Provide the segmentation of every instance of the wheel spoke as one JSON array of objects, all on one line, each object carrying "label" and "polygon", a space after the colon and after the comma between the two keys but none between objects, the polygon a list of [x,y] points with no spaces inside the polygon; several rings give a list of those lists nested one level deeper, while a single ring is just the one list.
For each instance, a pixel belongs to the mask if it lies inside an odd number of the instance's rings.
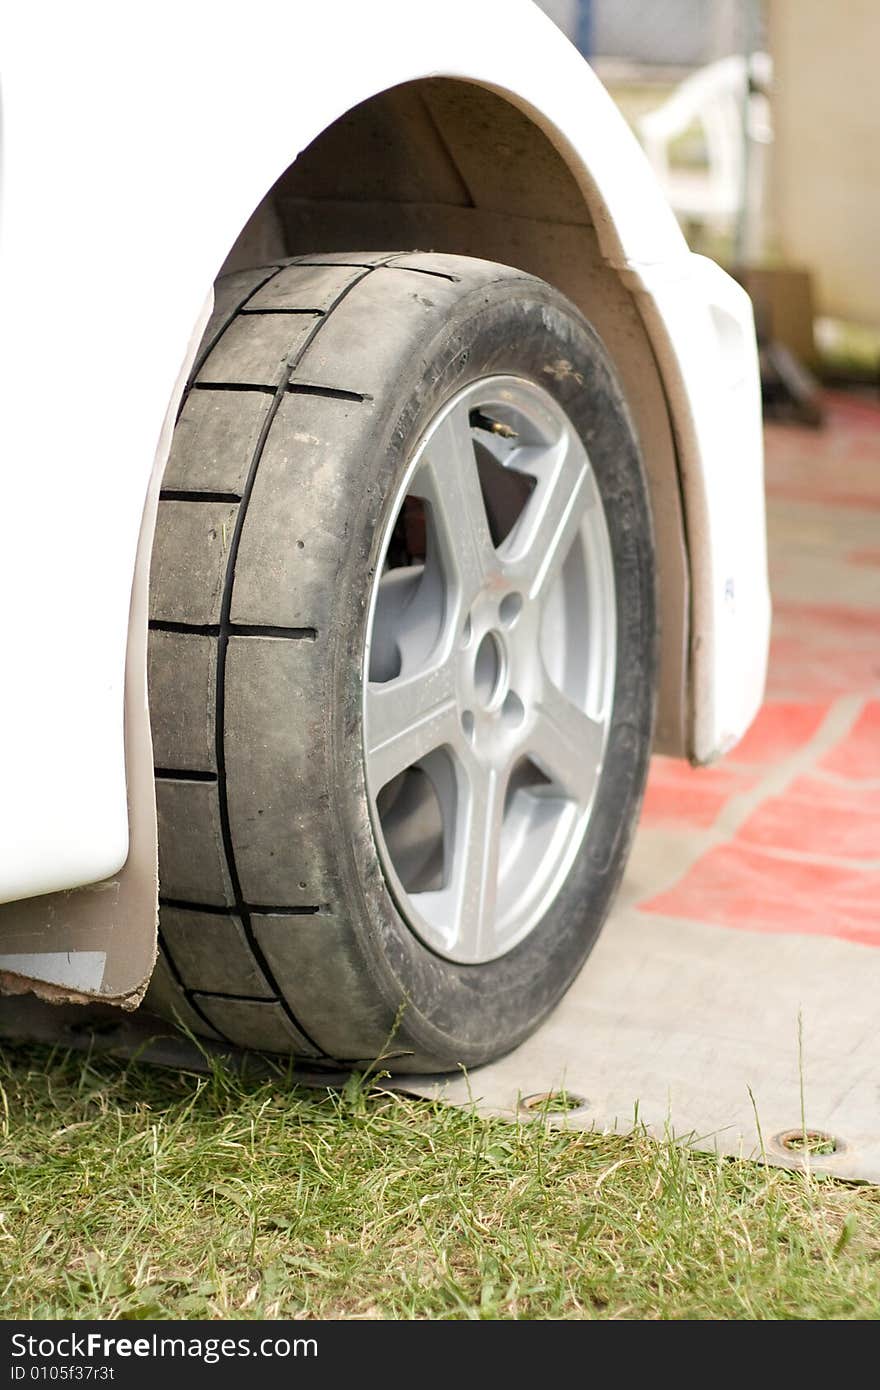
[{"label": "wheel spoke", "polygon": [[366,713],[367,762],[374,793],[378,793],[392,778],[456,736],[458,729],[452,667],[447,661],[439,665],[380,684],[370,683],[367,688]]},{"label": "wheel spoke", "polygon": [[569,431],[558,445],[547,450],[535,468],[538,484],[517,526],[508,571],[518,577],[533,600],[546,594],[558,576],[582,523],[585,512],[597,503],[598,495],[593,474],[580,441]]},{"label": "wheel spoke", "polygon": [[411,491],[429,504],[444,569],[466,604],[472,600],[495,562],[495,557],[479,478],[467,410],[459,406],[448,414],[433,433],[411,486]]},{"label": "wheel spoke", "polygon": [[542,693],[536,704],[534,721],[525,741],[527,750],[544,772],[566,795],[582,804],[587,804],[591,799],[600,768],[603,743],[603,725],[582,710],[545,677]]},{"label": "wheel spoke", "polygon": [[448,936],[448,946],[460,961],[477,961],[492,953],[494,943],[501,832],[509,770],[500,771],[482,766],[471,759],[462,771],[459,782],[459,813],[453,855],[453,872],[449,884],[442,892],[431,896],[435,899],[431,914]]}]

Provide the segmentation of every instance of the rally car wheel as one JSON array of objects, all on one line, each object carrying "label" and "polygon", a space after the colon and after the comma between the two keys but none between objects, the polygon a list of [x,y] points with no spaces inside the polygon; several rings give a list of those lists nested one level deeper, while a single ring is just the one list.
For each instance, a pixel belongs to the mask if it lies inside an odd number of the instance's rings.
[{"label": "rally car wheel", "polygon": [[163,486],[151,576],[150,688],[160,845],[160,957],[147,1004],[205,1035],[327,1064],[373,1062],[404,1071],[474,1066],[509,1049],[532,1031],[571,983],[600,930],[623,867],[642,792],[652,732],[656,660],[653,541],[647,491],[633,427],[603,346],[578,311],[545,283],[507,267],[455,256],[315,256],[218,281],[216,306],[178,422]]}]

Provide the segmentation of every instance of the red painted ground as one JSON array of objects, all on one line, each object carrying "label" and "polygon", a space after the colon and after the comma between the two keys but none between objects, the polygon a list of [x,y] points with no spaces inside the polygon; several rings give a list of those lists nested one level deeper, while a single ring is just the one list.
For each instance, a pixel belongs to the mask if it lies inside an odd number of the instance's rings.
[{"label": "red painted ground", "polygon": [[[669,759],[655,758],[645,803],[644,828],[686,834],[697,855],[677,883],[641,903],[641,911],[750,930],[825,934],[880,946],[880,573],[875,601],[865,602],[864,567],[880,568],[880,405],[832,396],[827,429],[819,432],[775,424],[766,430],[768,508],[799,502],[808,539],[811,514],[838,541],[834,588],[823,602],[775,602],[767,703],[742,744],[717,767],[701,773]],[[848,508],[877,514],[877,548],[846,549]],[[809,566],[812,556],[807,542],[776,558],[790,567]],[[823,729],[838,722],[842,732],[829,747]]]},{"label": "red painted ground", "polygon": [[830,393],[827,397],[828,414],[826,429],[816,431],[780,424],[769,424],[765,431],[767,458],[767,494],[769,500],[786,499],[839,506],[850,506],[880,509],[880,487],[878,483],[878,407],[866,400]]}]

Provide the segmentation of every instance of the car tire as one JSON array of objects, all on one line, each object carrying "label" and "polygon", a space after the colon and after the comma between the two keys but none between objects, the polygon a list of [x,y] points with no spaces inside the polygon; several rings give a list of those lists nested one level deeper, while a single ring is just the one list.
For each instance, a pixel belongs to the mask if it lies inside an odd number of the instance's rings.
[{"label": "car tire", "polygon": [[511,1049],[536,1028],[576,977],[601,928],[623,869],[641,801],[652,737],[657,655],[652,520],[637,438],[606,350],[581,313],[550,286],[512,268],[454,255],[404,254],[311,256],[223,278],[179,417],[162,489],[152,565],[149,670],[159,832],[160,956],[146,1005],[208,1037],[337,1067],[379,1062],[391,1071],[439,1071],[476,1066]]}]

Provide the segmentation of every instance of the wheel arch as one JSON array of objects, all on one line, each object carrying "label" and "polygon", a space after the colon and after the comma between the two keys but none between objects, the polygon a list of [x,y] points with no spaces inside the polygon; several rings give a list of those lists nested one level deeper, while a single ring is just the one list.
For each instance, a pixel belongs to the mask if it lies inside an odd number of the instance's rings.
[{"label": "wheel arch", "polygon": [[657,538],[661,660],[656,749],[673,756],[688,755],[688,706],[689,580],[686,535],[673,426],[660,368],[634,292],[626,283],[628,262],[613,211],[599,184],[558,131],[554,140],[537,112],[495,87],[448,77],[431,77],[399,84],[358,103],[323,130],[282,173],[242,227],[221,268],[224,273],[271,261],[273,257],[325,252],[419,249],[473,256],[514,266],[546,280],[576,304],[602,337],[615,364],[638,431],[650,485]]}]

